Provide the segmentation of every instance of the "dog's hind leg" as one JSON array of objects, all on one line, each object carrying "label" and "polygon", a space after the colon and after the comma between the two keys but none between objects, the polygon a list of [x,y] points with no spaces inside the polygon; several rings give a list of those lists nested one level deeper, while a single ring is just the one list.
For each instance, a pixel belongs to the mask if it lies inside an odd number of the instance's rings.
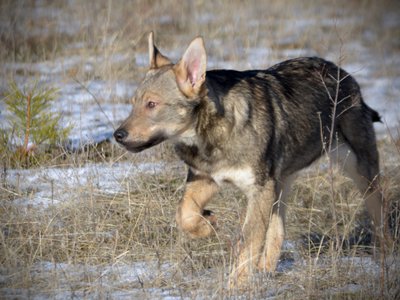
[{"label": "dog's hind leg", "polygon": [[[344,142],[335,148],[330,155],[330,156],[339,167],[342,168],[345,174],[352,178],[364,198],[365,205],[373,223],[374,235],[373,234],[374,241],[380,244],[384,243],[390,247],[391,245],[391,239],[388,233],[387,225],[385,221],[384,210],[384,198],[379,181],[378,166],[374,163],[374,159],[369,160],[362,156],[357,157],[352,148]],[[369,149],[368,144],[364,148]]]},{"label": "dog's hind leg", "polygon": [[340,124],[341,134],[343,134],[345,143],[338,145],[336,150],[330,155],[333,159],[338,160],[346,174],[354,181],[364,198],[365,204],[374,226],[375,236],[379,242],[383,242],[384,236],[387,232],[386,228],[384,212],[384,205],[385,201],[380,184],[379,167],[379,159],[372,121],[366,119],[366,115],[361,115],[359,110],[357,112],[349,114],[340,119]]},{"label": "dog's hind leg", "polygon": [[294,173],[278,184],[277,193],[277,199],[274,204],[266,236],[266,239],[262,255],[259,261],[258,266],[259,270],[270,272],[274,272],[277,266],[279,259],[284,238],[285,234],[285,222],[286,200],[291,189],[292,184],[296,176]]},{"label": "dog's hind leg", "polygon": [[203,209],[218,189],[218,185],[209,177],[201,175],[196,175],[189,171],[188,179],[186,185],[185,192],[177,210],[176,216],[176,220],[179,227],[193,238],[205,237],[211,234],[214,230],[213,226],[215,225],[216,219],[214,215],[212,215],[210,211]]}]

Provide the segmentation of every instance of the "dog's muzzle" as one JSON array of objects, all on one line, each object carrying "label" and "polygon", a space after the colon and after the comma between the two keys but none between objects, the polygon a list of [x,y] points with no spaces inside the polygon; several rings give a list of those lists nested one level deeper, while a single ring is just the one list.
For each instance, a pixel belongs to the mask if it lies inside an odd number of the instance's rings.
[{"label": "dog's muzzle", "polygon": [[149,140],[145,141],[127,141],[128,133],[127,131],[121,128],[118,128],[114,133],[114,137],[116,141],[127,149],[128,151],[137,153],[156,145],[166,140],[167,138],[162,134],[157,134],[151,137]]}]

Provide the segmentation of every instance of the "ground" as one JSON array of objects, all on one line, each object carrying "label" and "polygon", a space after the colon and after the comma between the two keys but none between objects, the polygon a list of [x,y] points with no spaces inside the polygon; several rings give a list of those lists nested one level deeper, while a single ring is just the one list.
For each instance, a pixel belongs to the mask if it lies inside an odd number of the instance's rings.
[{"label": "ground", "polygon": [[[396,1],[193,1],[85,1],[9,1],[0,3],[0,95],[2,99],[13,79],[21,88],[38,81],[43,86],[60,89],[52,110],[63,115],[61,126],[73,126],[68,139],[60,148],[46,150],[46,158],[34,165],[17,167],[11,161],[12,153],[2,153],[2,170],[0,199],[0,298],[11,299],[76,298],[147,299],[258,298],[294,299],[311,298],[357,299],[376,298],[395,299],[399,297],[399,269],[398,251],[390,249],[383,265],[380,257],[374,257],[361,197],[348,179],[329,169],[329,163],[324,159],[301,173],[293,188],[287,216],[287,235],[281,260],[276,275],[257,273],[246,291],[227,290],[227,275],[235,254],[234,245],[239,236],[240,223],[246,202],[242,194],[228,185],[209,206],[219,217],[217,234],[209,238],[193,241],[177,230],[174,218],[176,206],[183,192],[186,168],[173,153],[170,144],[166,143],[139,154],[127,153],[113,142],[112,133],[131,110],[130,99],[148,67],[147,34],[154,30],[156,43],[164,54],[177,61],[191,40],[200,34],[204,38],[208,57],[208,69],[221,68],[247,69],[268,67],[283,60],[300,56],[321,56],[338,64],[353,75],[360,84],[365,101],[382,116],[382,123],[376,125],[385,193],[392,202],[391,211],[395,240],[399,237],[400,161],[400,4]],[[12,132],[7,120],[9,114],[0,100],[0,126]]]}]

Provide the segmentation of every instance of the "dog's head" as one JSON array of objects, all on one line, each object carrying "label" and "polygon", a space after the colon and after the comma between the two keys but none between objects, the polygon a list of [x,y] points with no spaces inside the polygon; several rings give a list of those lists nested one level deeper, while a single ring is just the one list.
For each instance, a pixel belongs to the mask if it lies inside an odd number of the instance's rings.
[{"label": "dog's head", "polygon": [[114,133],[115,140],[131,152],[139,152],[160,143],[165,140],[178,137],[187,134],[194,126],[194,114],[205,92],[206,54],[203,40],[199,37],[193,40],[178,63],[174,64],[166,57],[162,55],[154,44],[153,32],[151,32],[148,39],[149,47],[149,61],[150,67],[145,77],[137,89],[132,100],[133,108],[130,115]]}]

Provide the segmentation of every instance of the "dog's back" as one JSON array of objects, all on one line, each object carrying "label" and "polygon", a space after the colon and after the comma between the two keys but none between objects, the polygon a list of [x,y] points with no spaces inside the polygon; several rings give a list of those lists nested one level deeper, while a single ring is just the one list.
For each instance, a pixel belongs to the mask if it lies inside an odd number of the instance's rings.
[{"label": "dog's back", "polygon": [[[210,114],[216,112],[211,126],[208,118],[204,118],[209,125],[200,124],[198,128],[204,128],[199,134],[204,134],[204,140],[213,140],[207,147],[210,155],[214,148],[224,148],[223,152],[225,156],[229,153],[235,160],[241,156],[248,160],[252,152],[244,141],[253,135],[255,141],[250,141],[251,148],[265,151],[265,163],[255,162],[259,167],[268,169],[269,176],[286,176],[310,164],[328,149],[331,141],[338,138],[343,142],[347,142],[354,148],[364,147],[363,142],[374,143],[374,131],[371,122],[380,120],[378,114],[364,103],[359,86],[352,76],[332,63],[315,57],[288,60],[265,70],[236,71],[232,70],[214,70],[206,72],[207,101],[212,102],[214,109]],[[365,132],[366,140],[359,141],[353,137],[360,131]],[[221,127],[230,134],[220,135]],[[217,155],[216,160],[221,159]]]}]

